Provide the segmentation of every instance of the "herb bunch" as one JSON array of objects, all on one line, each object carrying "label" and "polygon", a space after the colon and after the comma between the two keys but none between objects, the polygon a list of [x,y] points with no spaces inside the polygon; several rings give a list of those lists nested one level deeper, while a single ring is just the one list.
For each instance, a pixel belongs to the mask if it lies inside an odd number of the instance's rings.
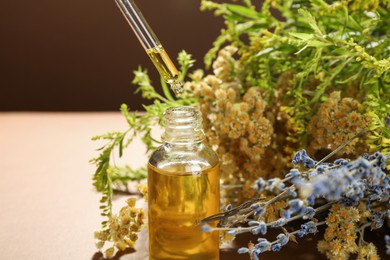
[{"label": "herb bunch", "polygon": [[[158,124],[162,118],[163,113],[168,107],[192,104],[194,100],[190,98],[175,100],[171,94],[168,87],[164,81],[161,81],[165,95],[160,95],[154,88],[146,71],[140,67],[134,72],[135,76],[133,83],[140,87],[135,92],[142,92],[143,98],[153,100],[153,105],[143,106],[147,113],[130,112],[127,104],[122,104],[121,108],[121,112],[129,127],[124,131],[115,131],[100,135],[94,136],[92,140],[102,140],[107,142],[104,146],[99,149],[100,154],[96,157],[91,159],[90,162],[96,165],[96,170],[93,176],[93,184],[98,192],[102,194],[100,202],[101,215],[106,218],[102,223],[101,230],[95,233],[95,237],[98,239],[97,246],[99,250],[103,247],[105,241],[114,242],[117,249],[122,251],[129,247],[132,248],[137,238],[136,234],[140,231],[140,227],[131,231],[132,235],[130,240],[118,240],[114,234],[119,229],[113,229],[113,223],[122,222],[127,222],[127,220],[121,220],[122,213],[118,216],[112,212],[112,197],[115,190],[128,191],[128,183],[132,181],[139,181],[147,177],[146,167],[142,167],[138,169],[134,169],[127,165],[121,166],[115,165],[115,156],[122,157],[124,151],[132,142],[136,137],[141,136],[143,142],[150,153],[160,142],[151,136],[152,127]],[[178,79],[183,80],[188,70],[195,61],[184,51],[179,54],[178,59],[181,66],[181,73]],[[141,226],[144,215],[141,208],[138,213],[131,217],[138,217],[138,221]],[[105,255],[110,258],[114,255],[115,247],[111,247],[106,250]],[[140,186],[141,193],[146,196],[147,192],[144,186]],[[129,205],[131,211],[136,210],[132,200]],[[126,212],[127,208],[125,206],[121,211]]]},{"label": "herb bunch", "polygon": [[94,236],[97,241],[95,246],[101,251],[105,246],[104,255],[107,258],[111,258],[115,255],[115,251],[118,250],[124,251],[128,248],[134,248],[136,242],[138,238],[138,233],[141,229],[144,223],[145,214],[143,209],[135,207],[136,202],[136,198],[130,198],[126,200],[127,205],[121,208],[119,214],[110,215],[108,221],[108,228],[100,231],[95,232]]},{"label": "herb bunch", "polygon": [[[221,230],[232,236],[248,232],[259,236],[256,244],[250,243],[245,247],[238,249],[238,253],[249,253],[252,259],[258,259],[258,255],[267,251],[278,251],[289,242],[310,234],[317,234],[319,225],[327,225],[324,235],[324,239],[318,243],[317,248],[321,253],[325,253],[328,259],[348,259],[351,254],[357,254],[359,259],[379,259],[375,245],[364,240],[364,233],[367,228],[374,230],[381,228],[386,220],[390,219],[389,201],[390,197],[390,175],[385,173],[386,161],[390,158],[390,154],[384,155],[378,152],[371,155],[366,154],[354,160],[338,159],[332,163],[318,162],[308,156],[305,150],[301,150],[294,155],[292,163],[299,166],[290,170],[283,179],[275,178],[265,180],[261,177],[253,184],[258,193],[253,199],[234,208],[230,205],[226,206],[226,211],[202,220],[201,223],[206,223],[210,221],[220,220],[220,227],[211,227],[206,224],[202,226],[203,231],[210,232]],[[267,229],[279,229],[281,232],[274,241],[268,241]],[[271,221],[267,220],[267,210],[275,211],[276,202],[283,207],[277,206],[277,218]],[[302,221],[300,228],[293,230],[288,224],[298,220]],[[272,195],[270,199],[266,198],[267,193]],[[329,212],[324,218],[321,214]],[[241,226],[244,222],[247,226]]]},{"label": "herb bunch", "polygon": [[[253,85],[261,90],[267,103],[266,111],[273,114],[267,117],[273,122],[275,137],[269,147],[276,146],[278,152],[282,150],[275,141],[281,139],[291,141],[291,143],[284,141],[283,146],[289,145],[294,149],[289,149],[290,157],[297,148],[305,147],[312,153],[321,155],[333,149],[318,144],[319,132],[309,130],[316,126],[312,118],[328,116],[337,113],[336,124],[338,120],[353,121],[356,116],[361,118],[359,128],[354,128],[344,123],[345,128],[349,130],[349,135],[342,134],[333,126],[322,126],[329,138],[328,143],[333,144],[336,134],[340,144],[366,127],[376,131],[370,133],[365,143],[373,152],[379,149],[385,152],[389,151],[389,130],[384,123],[390,109],[390,53],[388,33],[390,20],[389,1],[346,1],[334,1],[330,3],[321,0],[309,1],[265,1],[259,10],[251,1],[242,1],[243,5],[224,3],[215,3],[211,1],[203,0],[201,8],[205,10],[214,10],[215,14],[224,17],[226,26],[212,48],[206,55],[205,62],[209,67],[215,57],[214,74],[224,82],[233,80],[240,86],[241,98]],[[231,45],[237,49],[236,58],[225,61],[229,68],[222,69],[229,77],[221,77],[216,69],[219,53],[223,45]],[[332,97],[331,92],[339,93],[341,99],[349,99],[353,106],[343,105],[338,108],[336,102],[330,102],[326,112],[321,104]],[[360,155],[358,150],[353,156]],[[355,116],[350,116],[353,109]]]},{"label": "herb bunch", "polygon": [[[100,155],[92,160],[97,169],[94,175],[94,185],[102,194],[102,216],[112,216],[111,198],[113,189],[132,180],[145,177],[145,169],[118,168],[111,162],[115,152],[120,156],[135,136],[141,136],[148,150],[153,150],[159,142],[151,136],[151,127],[158,124],[165,109],[171,106],[197,104],[202,111],[205,131],[207,140],[217,152],[221,160],[221,170],[225,200],[238,207],[252,205],[253,199],[259,196],[257,187],[266,179],[271,180],[265,199],[269,202],[257,201],[259,207],[246,209],[245,215],[263,217],[250,224],[260,232],[276,221],[281,225],[308,214],[308,224],[300,230],[285,232],[276,241],[268,243],[260,239],[265,250],[277,250],[296,235],[316,232],[318,225],[327,225],[327,230],[336,229],[344,230],[346,223],[332,222],[332,217],[347,212],[360,216],[350,220],[354,228],[352,233],[330,236],[331,232],[325,233],[324,241],[318,247],[319,251],[327,254],[333,250],[338,240],[361,237],[367,223],[373,223],[373,219],[365,221],[361,218],[385,219],[385,212],[379,217],[369,210],[383,209],[380,201],[363,208],[361,201],[376,201],[371,197],[371,187],[359,183],[362,194],[357,205],[340,203],[341,198],[330,199],[323,205],[319,194],[312,194],[310,189],[304,189],[325,176],[348,177],[349,167],[360,160],[368,161],[370,170],[387,174],[382,163],[380,167],[371,165],[376,160],[360,156],[365,152],[376,153],[387,159],[390,148],[390,37],[390,1],[366,0],[327,1],[323,0],[266,0],[259,6],[257,1],[245,0],[218,2],[201,0],[201,10],[212,11],[225,20],[225,26],[205,57],[206,68],[187,73],[194,62],[189,54],[183,52],[178,55],[181,68],[180,79],[185,82],[183,95],[173,98],[166,84],[161,82],[164,96],[157,93],[151,83],[146,71],[140,68],[135,72],[134,84],[138,85],[143,97],[154,101],[153,105],[145,106],[146,114],[129,113],[127,105],[122,105],[121,110],[130,128],[123,132],[113,132],[93,138],[106,140],[107,144],[100,150]],[[299,171],[292,189],[282,186],[293,178],[284,176],[294,165],[295,151],[305,149],[315,158],[322,158],[335,149],[338,158],[344,158],[345,165],[319,162],[316,166],[316,159],[304,160],[309,171]],[[361,242],[362,250],[358,255],[367,257],[373,254],[373,245]],[[371,177],[358,178],[338,190],[340,196],[346,196],[348,187]],[[248,252],[255,258],[259,245],[252,244],[239,252]],[[350,249],[339,252],[342,258],[356,252],[356,246],[352,242]],[[328,219],[316,222],[314,215],[320,212],[329,212]],[[379,182],[385,193],[389,190],[384,178]],[[310,194],[314,196],[318,208],[314,208]],[[293,216],[279,216],[289,211]],[[297,191],[302,193],[299,198],[294,195]],[[309,158],[301,153],[299,158]],[[107,222],[103,222],[103,228],[107,228]],[[247,220],[238,218],[237,223]],[[267,223],[257,226],[256,222]],[[382,198],[386,204],[389,198]],[[286,200],[292,196],[296,200]]]}]

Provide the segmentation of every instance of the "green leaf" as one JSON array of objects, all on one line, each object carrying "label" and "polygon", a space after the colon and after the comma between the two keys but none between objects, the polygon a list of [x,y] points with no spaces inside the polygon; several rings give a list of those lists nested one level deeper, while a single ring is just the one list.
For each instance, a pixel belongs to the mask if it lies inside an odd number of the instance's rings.
[{"label": "green leaf", "polygon": [[363,30],[363,28],[352,16],[348,16],[347,19],[346,27],[351,29],[354,30],[359,31],[359,32]]},{"label": "green leaf", "polygon": [[118,141],[119,145],[119,157],[122,157],[123,153],[123,142],[125,135],[124,133],[122,136],[123,137],[120,137]]},{"label": "green leaf", "polygon": [[293,32],[289,32],[289,36],[290,35],[299,39],[304,40],[309,40],[313,38],[314,38],[313,34],[301,33]]},{"label": "green leaf", "polygon": [[253,21],[248,21],[250,22],[241,23],[237,24],[235,28],[236,28],[236,31],[240,34],[244,33],[244,32],[253,27],[254,23]]},{"label": "green leaf", "polygon": [[228,10],[236,14],[246,17],[254,19],[260,18],[259,17],[262,15],[253,9],[239,5],[231,4],[225,4]]},{"label": "green leaf", "polygon": [[310,47],[324,47],[328,45],[328,44],[325,43],[317,40],[309,40],[307,44]]},{"label": "green leaf", "polygon": [[273,51],[275,49],[273,48],[267,48],[263,50],[262,50],[255,55],[256,57],[260,57],[261,56],[269,53]]},{"label": "green leaf", "polygon": [[177,59],[180,65],[180,69],[179,80],[183,82],[188,72],[188,69],[192,67],[194,64],[196,60],[192,59],[192,55],[188,53],[184,50],[182,50],[179,54]]},{"label": "green leaf", "polygon": [[126,104],[122,104],[120,109],[122,114],[125,118],[129,126],[133,126],[135,122],[135,119],[136,115],[134,113],[130,114],[129,111],[128,106]]},{"label": "green leaf", "polygon": [[308,23],[313,30],[315,32],[319,35],[324,35],[318,26],[318,25],[315,19],[309,11],[304,9],[298,9],[298,13],[302,15],[306,23]]},{"label": "green leaf", "polygon": [[164,78],[160,77],[160,81],[163,91],[165,97],[170,101],[175,101],[175,100],[172,96],[170,92],[170,90],[167,84],[163,79]]}]

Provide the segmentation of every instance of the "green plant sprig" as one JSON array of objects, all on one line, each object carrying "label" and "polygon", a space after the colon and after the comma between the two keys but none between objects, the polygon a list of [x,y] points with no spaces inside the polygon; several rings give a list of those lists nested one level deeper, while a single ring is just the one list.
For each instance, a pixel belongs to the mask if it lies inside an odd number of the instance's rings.
[{"label": "green plant sprig", "polygon": [[122,167],[116,166],[110,166],[108,170],[108,173],[110,177],[112,186],[115,190],[127,191],[128,189],[128,183],[132,181],[138,181],[146,178],[147,176],[147,172],[146,167],[142,167],[135,169],[132,168],[128,165],[126,165]]},{"label": "green plant sprig", "polygon": [[[294,84],[287,92],[283,108],[290,116],[290,122],[295,130],[289,138],[303,142],[307,124],[321,101],[326,100],[330,90],[338,90],[345,93],[354,88],[359,102],[365,102],[369,95],[375,95],[377,104],[384,104],[390,100],[390,37],[390,22],[389,1],[374,2],[363,0],[352,4],[348,1],[335,1],[330,4],[322,0],[293,1],[266,0],[259,11],[246,0],[244,4],[217,3],[207,0],[202,0],[201,10],[213,10],[215,14],[223,17],[226,22],[226,28],[222,30],[213,47],[205,56],[205,63],[210,65],[221,46],[230,44],[239,48],[242,81],[249,83],[248,86],[257,86],[267,91],[270,105],[276,100],[272,95],[282,86],[278,86],[278,77],[285,71],[292,71]],[[373,106],[367,106],[367,111],[372,111],[376,116],[380,112]],[[387,132],[377,123],[376,125],[382,134]],[[245,38],[249,39],[249,43],[240,40]],[[384,116],[379,119],[383,124]],[[275,16],[275,9],[279,17]]]},{"label": "green plant sprig", "polygon": [[[235,62],[231,75],[242,87],[236,98],[234,106],[241,101],[247,90],[255,86],[261,89],[267,103],[266,111],[270,119],[279,117],[281,121],[274,124],[273,144],[267,148],[275,149],[275,154],[280,155],[288,148],[309,147],[316,138],[315,134],[309,132],[308,124],[321,106],[328,99],[331,92],[336,91],[340,92],[342,97],[351,98],[359,104],[359,116],[367,116],[369,124],[364,141],[371,151],[380,151],[384,154],[390,152],[390,131],[389,127],[390,105],[390,13],[390,0],[380,1],[376,0],[336,1],[314,0],[265,0],[260,8],[250,0],[226,0],[225,3],[201,0],[201,9],[212,11],[225,20],[225,26],[205,57],[206,69],[210,68],[219,51],[226,45],[233,45],[239,49],[234,58]],[[143,107],[147,112],[142,114],[130,112],[127,105],[122,105],[121,112],[128,125],[126,131],[116,131],[97,136],[92,139],[108,142],[99,151],[99,155],[90,161],[96,165],[96,171],[93,177],[95,188],[102,193],[101,204],[102,215],[109,218],[101,223],[107,231],[112,217],[112,197],[117,188],[126,188],[129,181],[136,181],[146,177],[146,168],[133,169],[127,165],[123,167],[115,165],[114,157],[123,156],[123,152],[136,137],[141,137],[149,153],[160,144],[151,134],[152,127],[160,123],[164,110],[170,106],[195,104],[199,101],[187,90],[179,97],[175,97],[166,83],[161,80],[162,94],[156,91],[145,69],[139,67],[135,72],[134,84],[138,86],[137,90],[145,98],[150,100],[154,103]],[[180,80],[184,82],[189,69],[196,62],[184,51],[179,54],[178,60],[181,67]],[[281,159],[288,161],[288,155],[282,155]],[[221,86],[230,80],[222,79]],[[281,140],[283,147],[276,142],[277,138]],[[200,78],[195,74],[194,81]],[[237,176],[244,176],[237,172]]]},{"label": "green plant sprig", "polygon": [[[166,83],[162,82],[164,96],[158,93],[153,86],[146,70],[139,67],[134,73],[135,77],[132,83],[138,85],[136,92],[141,92],[143,97],[150,100],[153,100],[153,104],[144,106],[146,113],[130,112],[127,104],[122,104],[121,108],[121,112],[126,121],[128,128],[123,131],[115,131],[99,135],[93,137],[92,140],[104,140],[108,143],[99,149],[100,153],[97,157],[91,159],[90,162],[96,165],[96,170],[93,176],[93,184],[98,192],[103,193],[100,202],[101,215],[107,217],[112,216],[112,203],[113,189],[119,185],[126,186],[129,181],[140,180],[146,178],[146,171],[144,167],[139,169],[133,169],[129,166],[119,167],[112,162],[115,155],[122,157],[124,151],[132,142],[136,137],[140,136],[147,149],[147,154],[161,143],[151,135],[152,127],[159,124],[166,109],[172,106],[187,105],[193,104],[196,101],[189,95],[185,95],[176,99],[170,94],[169,89]],[[184,79],[189,69],[195,61],[188,52],[182,51],[179,55],[178,60],[181,71],[178,79]],[[103,228],[106,228],[108,222],[106,220],[102,222]]]}]

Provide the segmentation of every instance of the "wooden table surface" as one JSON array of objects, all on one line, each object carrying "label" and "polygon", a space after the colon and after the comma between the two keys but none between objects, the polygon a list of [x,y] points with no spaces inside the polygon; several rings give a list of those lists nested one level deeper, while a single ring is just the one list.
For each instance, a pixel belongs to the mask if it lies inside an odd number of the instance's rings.
[{"label": "wooden table surface", "polygon": [[[1,209],[0,220],[0,259],[72,259],[101,259],[101,254],[96,251],[94,244],[93,231],[99,227],[101,220],[99,206],[100,195],[93,189],[91,177],[95,169],[88,160],[97,155],[96,149],[102,144],[90,140],[92,136],[114,130],[122,130],[126,128],[126,123],[119,112],[73,113],[54,113],[0,112],[0,205]],[[263,254],[261,259],[279,259],[287,257],[291,259],[325,259],[315,253],[316,243],[301,241],[299,246],[289,242],[289,248],[280,252]],[[147,161],[141,141],[137,140],[124,155],[124,160],[134,167],[142,166]],[[135,250],[118,255],[115,259],[131,259],[138,260],[147,259],[147,231],[143,230]],[[228,246],[221,250],[221,259],[249,259],[248,255],[238,255],[235,249]],[[125,197],[115,199],[115,208],[123,205]],[[246,239],[241,245],[248,244]]]},{"label": "wooden table surface", "polygon": [[[91,141],[91,136],[114,130],[122,130],[127,126],[120,113],[2,113],[0,115],[0,205],[1,209],[0,220],[0,259],[92,259],[96,252],[93,235],[93,231],[100,226],[101,219],[99,208],[100,195],[93,189],[91,177],[95,169],[88,160],[97,155],[96,149],[102,144]],[[132,153],[131,164],[136,167],[146,161],[141,148],[137,147],[137,153]],[[141,259],[129,257],[125,259]],[[135,146],[140,146],[138,141]]]}]

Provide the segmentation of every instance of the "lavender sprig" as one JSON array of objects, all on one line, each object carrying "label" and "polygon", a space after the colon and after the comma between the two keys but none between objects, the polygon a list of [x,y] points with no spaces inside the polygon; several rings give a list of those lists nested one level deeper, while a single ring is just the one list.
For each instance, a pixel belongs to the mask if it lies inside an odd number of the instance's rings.
[{"label": "lavender sprig", "polygon": [[[390,154],[384,155],[378,152],[370,155],[366,154],[354,160],[338,159],[331,163],[318,163],[307,155],[305,150],[297,152],[292,162],[309,168],[304,172],[297,169],[292,169],[286,174],[284,179],[276,178],[266,180],[259,178],[253,187],[260,193],[265,192],[276,193],[274,197],[266,201],[257,197],[235,208],[227,207],[227,211],[219,215],[219,219],[223,220],[223,224],[218,227],[211,227],[206,224],[201,229],[210,232],[217,230],[222,230],[233,236],[249,232],[255,235],[265,235],[269,228],[281,228],[285,232],[278,235],[277,239],[272,242],[260,237],[253,248],[243,247],[238,250],[239,253],[248,253],[256,260],[259,254],[266,251],[279,251],[289,241],[292,236],[302,237],[309,234],[315,234],[319,225],[327,224],[325,221],[318,223],[315,217],[318,213],[326,211],[335,203],[346,207],[355,206],[361,201],[365,203],[367,208],[371,212],[368,224],[364,224],[359,228],[362,240],[364,228],[370,226],[373,230],[381,227],[385,218],[390,216],[390,209],[374,208],[379,203],[389,208],[390,176],[385,173],[386,161],[390,158]],[[283,216],[274,221],[266,223],[263,216],[269,206],[281,200],[287,201],[287,206],[284,210]],[[289,223],[300,219],[305,221],[298,230],[287,232],[283,227]],[[328,202],[317,207],[315,202],[320,199]],[[249,226],[245,227],[235,225],[245,221]],[[201,223],[207,223],[212,216]]]}]

